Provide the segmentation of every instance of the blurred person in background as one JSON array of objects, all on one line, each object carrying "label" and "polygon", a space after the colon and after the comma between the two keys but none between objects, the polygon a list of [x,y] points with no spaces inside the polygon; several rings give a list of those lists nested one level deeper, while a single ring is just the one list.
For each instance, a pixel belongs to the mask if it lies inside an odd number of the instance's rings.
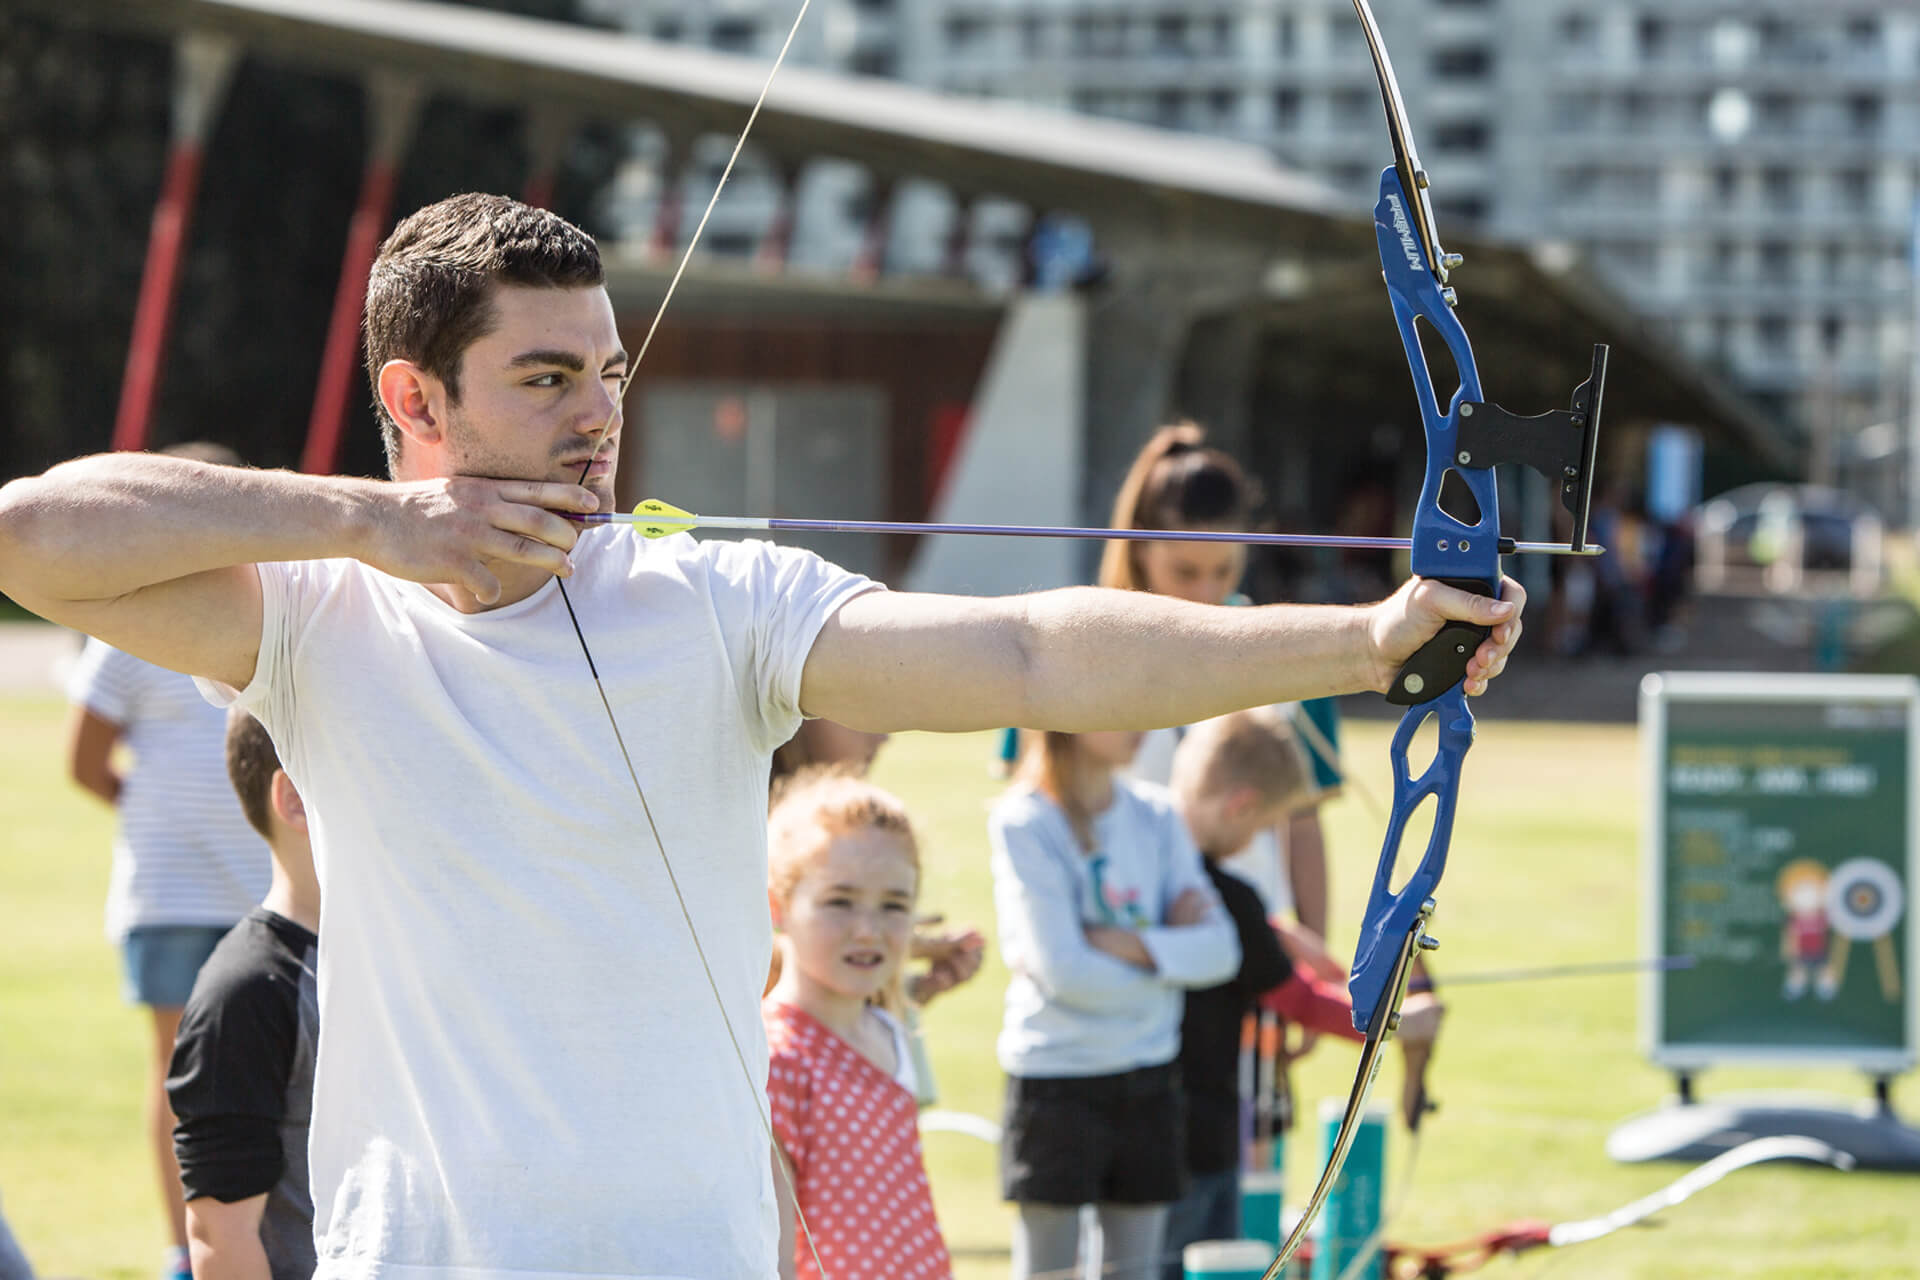
[{"label": "blurred person in background", "polygon": [[[1205,861],[1207,874],[1236,930],[1242,958],[1236,974],[1218,986],[1188,991],[1181,1027],[1181,1083],[1186,1106],[1189,1191],[1169,1212],[1163,1280],[1181,1280],[1180,1251],[1198,1241],[1236,1238],[1241,1234],[1240,1175],[1246,1154],[1243,1115],[1255,1101],[1243,1095],[1243,1018],[1263,1006],[1305,1029],[1360,1042],[1365,1037],[1352,1026],[1352,1003],[1343,987],[1309,968],[1308,961],[1325,956],[1316,936],[1302,941],[1298,924],[1270,922],[1256,890],[1224,866],[1260,832],[1271,828],[1314,795],[1311,766],[1289,722],[1273,708],[1259,708],[1193,725],[1176,751],[1171,788],[1175,804]],[[1423,1077],[1442,1009],[1431,993],[1407,996],[1397,1038],[1408,1059],[1402,1114],[1415,1124],[1425,1103]]]},{"label": "blurred person in background", "polygon": [[[1247,531],[1261,500],[1258,487],[1232,456],[1206,445],[1204,430],[1191,422],[1160,427],[1138,454],[1115,499],[1109,527],[1136,530],[1201,531]],[[1337,795],[1341,779],[1338,762],[1339,714],[1333,699],[1316,699],[1286,706],[1313,766],[1312,789],[1283,822],[1260,832],[1226,866],[1258,891],[1271,917],[1292,914],[1304,928],[1324,939],[1327,922],[1326,854],[1319,805]],[[1100,586],[1147,592],[1210,605],[1251,603],[1237,591],[1246,566],[1247,548],[1230,544],[1108,541],[1099,570]],[[1129,770],[1134,776],[1163,785],[1170,783],[1173,755],[1185,728],[1171,728],[1148,733]]]},{"label": "blurred person in background", "polygon": [[[116,809],[117,821],[106,907],[106,932],[121,950],[124,997],[148,1010],[150,1021],[145,1117],[171,1242],[162,1274],[184,1280],[190,1275],[184,1208],[165,1082],[181,1015],[200,967],[224,934],[260,900],[272,875],[267,849],[244,815],[228,781],[224,763],[226,714],[204,701],[191,679],[89,638],[69,678],[68,768],[74,782]],[[244,466],[238,455],[219,445],[192,442],[162,450],[165,455],[233,467]],[[132,758],[122,772],[116,750],[124,745]]]},{"label": "blurred person in background", "polygon": [[35,1274],[29,1261],[9,1228],[4,1215],[0,1215],[0,1280],[35,1280]]},{"label": "blurred person in background", "polygon": [[226,768],[247,819],[271,850],[272,877],[265,899],[227,933],[203,967],[185,1008],[166,1085],[177,1123],[173,1137],[184,1190],[191,1263],[196,1280],[308,1280],[316,1265],[307,1155],[318,1033],[317,951],[321,899],[308,832],[309,816],[264,727],[249,713],[235,708],[228,716]]},{"label": "blurred person in background", "polygon": [[1013,1280],[1067,1272],[1090,1243],[1082,1239],[1080,1208],[1093,1206],[1105,1274],[1157,1276],[1169,1207],[1187,1194],[1186,1133],[1178,1060],[1185,991],[1228,981],[1241,963],[1235,928],[1209,881],[1198,852],[1166,789],[1131,779],[1123,771],[1141,741],[1138,732],[1034,733],[1015,784],[997,801],[988,820],[999,943],[1010,974],[996,1056],[1007,1075],[1001,1160],[1002,1196],[1017,1207],[1012,1259]]}]

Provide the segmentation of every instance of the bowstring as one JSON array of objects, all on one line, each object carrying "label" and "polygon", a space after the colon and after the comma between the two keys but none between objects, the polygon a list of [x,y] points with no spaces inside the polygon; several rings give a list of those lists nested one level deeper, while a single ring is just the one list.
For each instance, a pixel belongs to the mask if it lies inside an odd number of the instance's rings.
[{"label": "bowstring", "polygon": [[1338,1274],[1338,1280],[1358,1280],[1387,1244],[1387,1233],[1393,1223],[1403,1212],[1412,1195],[1421,1147],[1421,1132],[1416,1128],[1412,1134],[1399,1184],[1390,1201],[1383,1206],[1381,1216],[1372,1232],[1364,1239],[1360,1248]]},{"label": "bowstring", "polygon": [[[768,1109],[702,943],[688,903],[669,856],[563,577],[554,578],[635,792],[702,971],[771,1152],[780,1150]],[[596,436],[577,483],[583,485],[616,421],[621,419],[625,397],[681,280],[812,1],[803,0],[734,145],[714,189],[675,268],[641,344],[620,381],[609,413]],[[784,1158],[773,1160],[794,1210],[797,1225],[822,1280],[830,1280],[800,1203],[793,1174]]]}]

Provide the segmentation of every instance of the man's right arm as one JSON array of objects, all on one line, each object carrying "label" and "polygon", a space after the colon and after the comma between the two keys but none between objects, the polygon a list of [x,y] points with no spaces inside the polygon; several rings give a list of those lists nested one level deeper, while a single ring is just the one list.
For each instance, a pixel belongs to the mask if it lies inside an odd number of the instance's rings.
[{"label": "man's right arm", "polygon": [[121,452],[80,459],[0,488],[0,589],[24,607],[162,666],[243,687],[250,682],[258,654],[263,599],[254,563],[353,557],[400,578],[461,586],[485,604],[500,597],[500,563],[564,572],[577,528],[553,512],[593,510],[593,496],[573,485],[461,477],[398,483],[215,466],[178,458]]},{"label": "man's right arm", "polygon": [[204,1195],[186,1202],[185,1210],[191,1267],[195,1280],[270,1280],[272,1270],[259,1232],[268,1195],[261,1194],[228,1204]]}]

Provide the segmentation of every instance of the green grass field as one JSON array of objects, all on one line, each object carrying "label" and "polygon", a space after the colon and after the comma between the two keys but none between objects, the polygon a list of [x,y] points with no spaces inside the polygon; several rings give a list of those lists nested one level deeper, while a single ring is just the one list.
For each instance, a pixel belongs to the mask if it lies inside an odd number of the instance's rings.
[{"label": "green grass field", "polygon": [[[0,1107],[0,1193],[8,1218],[43,1274],[145,1280],[164,1243],[137,1119],[142,1023],[117,997],[116,962],[99,926],[110,829],[107,814],[62,779],[57,748],[62,704],[52,696],[0,698]],[[1431,1081],[1444,1109],[1429,1120],[1413,1191],[1390,1234],[1425,1245],[1469,1237],[1518,1217],[1557,1220],[1592,1217],[1669,1182],[1679,1167],[1613,1165],[1601,1148],[1612,1124],[1663,1099],[1672,1083],[1638,1053],[1633,979],[1606,977],[1456,989]],[[1638,939],[1638,793],[1633,729],[1482,721],[1435,929],[1443,941],[1439,972],[1633,957]],[[1920,1180],[1772,1166],[1743,1171],[1647,1226],[1590,1245],[1491,1264],[1491,1276],[1609,1277],[1920,1277]],[[930,869],[922,906],[992,929],[983,811],[997,787],[985,777],[986,739],[911,735],[884,751],[875,776],[905,796],[924,826]],[[964,1280],[1004,1275],[1009,1218],[996,1193],[994,1152],[971,1138],[934,1134],[926,1145],[941,1216]],[[993,957],[979,979],[931,1007],[926,1021],[944,1106],[998,1117],[1000,1078],[992,1053],[1004,974]],[[1329,808],[1336,950],[1347,950],[1379,842],[1380,821],[1355,797]],[[1722,1070],[1703,1077],[1704,1092],[1787,1085],[1860,1096],[1864,1082],[1848,1073]],[[1295,1080],[1302,1105],[1346,1093],[1352,1050],[1324,1044]],[[1348,760],[1376,795],[1385,795],[1384,723],[1350,724]],[[1291,1145],[1289,1175],[1297,1195],[1310,1184],[1318,1151],[1310,1130]],[[1398,1088],[1397,1063],[1383,1073],[1378,1093],[1391,1099]],[[1388,1176],[1397,1185],[1403,1148],[1396,1134]]]}]

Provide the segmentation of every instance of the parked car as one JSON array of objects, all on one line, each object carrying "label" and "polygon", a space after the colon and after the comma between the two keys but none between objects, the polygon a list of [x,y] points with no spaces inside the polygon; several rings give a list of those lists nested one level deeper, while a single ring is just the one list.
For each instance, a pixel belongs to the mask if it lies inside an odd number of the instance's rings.
[{"label": "parked car", "polygon": [[1702,589],[1759,589],[1778,592],[1825,589],[1863,596],[1877,595],[1881,585],[1884,524],[1870,505],[1849,493],[1814,485],[1754,484],[1735,489],[1704,502],[1695,513],[1700,541],[1698,581]]}]

